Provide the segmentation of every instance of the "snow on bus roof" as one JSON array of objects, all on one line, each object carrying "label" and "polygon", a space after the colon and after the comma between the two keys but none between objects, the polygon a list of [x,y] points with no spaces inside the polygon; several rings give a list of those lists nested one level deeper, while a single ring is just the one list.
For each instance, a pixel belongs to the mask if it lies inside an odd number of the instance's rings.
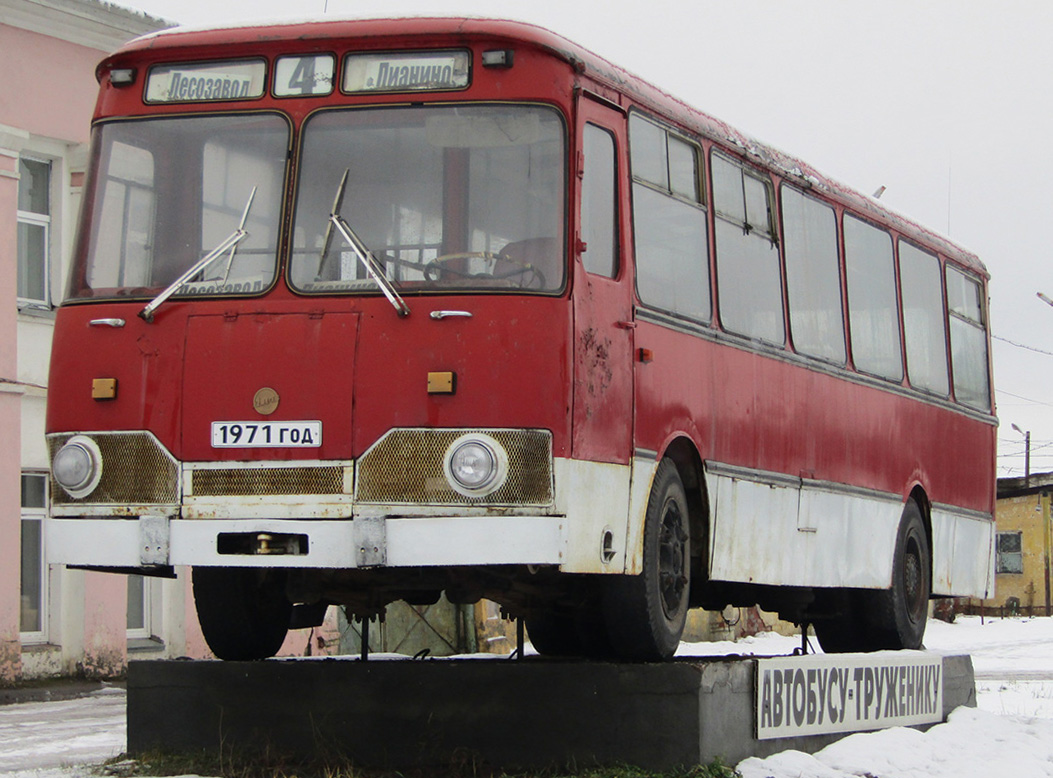
[{"label": "snow on bus roof", "polygon": [[695,134],[700,135],[745,159],[768,169],[801,188],[815,190],[864,217],[891,228],[930,247],[987,278],[987,268],[973,252],[891,208],[818,171],[814,167],[772,145],[761,142],[676,97],[640,77],[546,28],[524,21],[471,16],[444,17],[390,16],[385,18],[324,15],[311,15],[222,25],[176,27],[151,33],[130,41],[110,57],[163,48],[181,49],[208,45],[265,42],[283,38],[291,40],[414,37],[454,34],[514,40],[538,47],[564,59],[589,77],[619,92],[625,93],[641,106]]}]

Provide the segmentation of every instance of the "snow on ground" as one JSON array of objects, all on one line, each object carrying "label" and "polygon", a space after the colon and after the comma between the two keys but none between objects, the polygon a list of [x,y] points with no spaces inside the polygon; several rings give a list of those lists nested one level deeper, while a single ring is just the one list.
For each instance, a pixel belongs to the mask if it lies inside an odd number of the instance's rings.
[{"label": "snow on ground", "polygon": [[874,733],[849,735],[812,756],[798,751],[785,751],[765,759],[750,758],[737,765],[744,778],[857,778],[864,775],[879,778],[989,778],[996,775],[1017,778],[1047,778],[1053,774],[1053,720],[1047,719],[996,715],[980,709],[959,708],[951,714],[947,723],[934,726],[926,732],[903,728],[895,728]]},{"label": "snow on ground", "polygon": [[[101,690],[83,698],[60,701],[0,705],[0,773],[46,778],[41,769],[82,764],[97,764],[122,753],[125,747],[125,728],[126,696],[124,690],[116,687]],[[57,771],[62,775],[69,775],[69,771]]]},{"label": "snow on ground", "polygon": [[[953,625],[931,620],[924,643],[930,650],[972,654],[977,680],[978,708],[958,708],[947,721],[924,732],[902,728],[847,736],[813,755],[789,750],[764,759],[747,759],[737,766],[744,778],[989,778],[996,775],[1017,778],[1053,778],[1053,618],[986,619],[960,616]],[[0,706],[0,774],[5,778],[84,778],[92,774],[90,767],[122,752],[125,746],[125,698],[122,690],[111,689],[78,700]],[[752,655],[773,656],[789,654],[800,645],[800,639],[767,634],[732,642],[682,644],[678,656]]]},{"label": "snow on ground", "polygon": [[[929,650],[971,654],[977,681],[977,709],[958,708],[947,721],[924,732],[903,728],[849,735],[813,755],[789,750],[764,759],[750,758],[736,766],[744,778],[989,778],[1000,775],[1015,778],[1053,778],[1053,618],[985,619],[959,616],[954,624],[930,620],[924,643]],[[717,653],[785,654],[799,646],[800,639],[764,634],[735,644],[717,644]],[[705,654],[705,643],[681,646],[681,654]]]}]

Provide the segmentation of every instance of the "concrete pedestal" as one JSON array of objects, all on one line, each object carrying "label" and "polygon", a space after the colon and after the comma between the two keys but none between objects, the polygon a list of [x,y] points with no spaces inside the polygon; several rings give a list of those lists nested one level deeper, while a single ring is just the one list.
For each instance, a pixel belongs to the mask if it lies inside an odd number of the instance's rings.
[{"label": "concrete pedestal", "polygon": [[[128,747],[132,755],[149,751],[275,752],[380,767],[444,764],[469,758],[504,768],[628,763],[655,770],[708,763],[717,756],[732,764],[750,755],[761,756],[791,748],[813,752],[844,734],[760,740],[755,739],[755,659],[684,660],[660,664],[589,663],[530,658],[524,660],[386,661],[313,660],[252,662],[132,662],[128,672]],[[958,705],[976,705],[972,666],[969,656],[943,657],[943,718]]]}]

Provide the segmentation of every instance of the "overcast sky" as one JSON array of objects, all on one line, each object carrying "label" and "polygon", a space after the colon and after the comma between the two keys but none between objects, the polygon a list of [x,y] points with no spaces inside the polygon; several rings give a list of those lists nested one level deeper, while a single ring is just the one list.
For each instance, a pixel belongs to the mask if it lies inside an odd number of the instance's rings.
[{"label": "overcast sky", "polygon": [[171,21],[194,25],[312,16],[471,15],[521,19],[545,26],[644,77],[696,107],[804,160],[831,176],[867,194],[886,186],[882,202],[978,253],[990,271],[996,395],[1001,422],[999,475],[1024,475],[1023,438],[1010,424],[1032,432],[1032,472],[1053,471],[1053,311],[1035,296],[1041,290],[1053,297],[1053,250],[1049,247],[1053,206],[1053,3],[1015,0],[689,0],[628,3],[623,0],[432,0],[303,0],[295,5],[285,0],[128,0],[119,3]]}]

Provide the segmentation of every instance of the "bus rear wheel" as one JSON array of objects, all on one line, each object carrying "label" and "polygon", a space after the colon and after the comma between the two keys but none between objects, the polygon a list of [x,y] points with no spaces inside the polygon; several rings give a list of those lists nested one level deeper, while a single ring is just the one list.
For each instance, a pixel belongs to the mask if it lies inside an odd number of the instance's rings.
[{"label": "bus rear wheel", "polygon": [[193,594],[200,624],[206,643],[218,658],[231,661],[247,661],[269,658],[278,652],[288,631],[293,606],[285,592],[285,574],[280,571],[251,568],[209,568],[195,567],[192,572]]},{"label": "bus rear wheel", "polygon": [[609,582],[603,602],[604,615],[613,653],[621,659],[643,661],[667,660],[675,653],[685,626],[689,603],[690,575],[690,536],[689,513],[684,487],[674,463],[666,458],[660,464],[655,476],[647,507],[644,530],[643,573],[636,576],[623,576]]},{"label": "bus rear wheel", "polygon": [[874,649],[921,649],[927,621],[929,599],[931,592],[931,553],[928,538],[917,502],[911,499],[906,503],[898,531],[894,555],[892,586],[874,595],[871,625]]},{"label": "bus rear wheel", "polygon": [[931,552],[920,509],[913,499],[906,503],[899,525],[893,559],[891,588],[884,590],[845,590],[839,616],[815,620],[813,625],[824,652],[833,653],[921,648],[927,621],[928,605],[931,589]]}]

